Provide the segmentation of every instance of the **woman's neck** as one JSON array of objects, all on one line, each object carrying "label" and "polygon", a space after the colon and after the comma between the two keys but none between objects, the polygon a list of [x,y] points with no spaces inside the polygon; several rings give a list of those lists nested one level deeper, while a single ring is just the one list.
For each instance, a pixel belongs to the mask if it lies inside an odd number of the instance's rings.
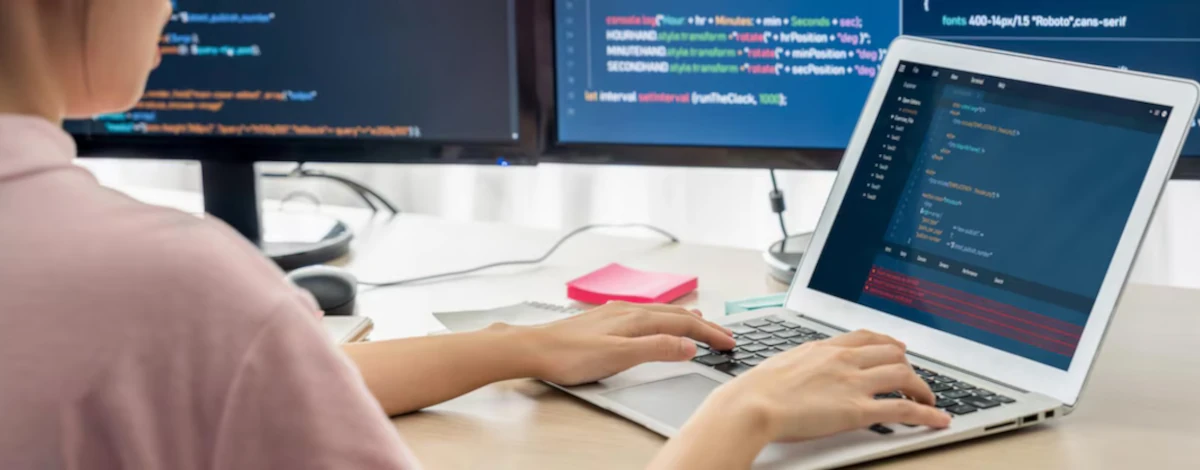
[{"label": "woman's neck", "polygon": [[50,48],[43,38],[43,27],[34,8],[37,2],[11,2],[7,0],[0,0],[0,113],[19,114],[40,116],[56,124],[61,122],[65,113],[65,100],[53,67]]}]

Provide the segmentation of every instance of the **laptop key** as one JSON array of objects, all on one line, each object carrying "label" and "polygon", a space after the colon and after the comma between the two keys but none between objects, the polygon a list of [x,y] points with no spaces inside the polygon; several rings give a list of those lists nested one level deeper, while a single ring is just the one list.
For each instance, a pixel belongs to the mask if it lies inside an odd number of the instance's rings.
[{"label": "laptop key", "polygon": [[784,330],[786,331],[782,331],[774,333],[775,337],[786,339],[797,338],[803,335],[799,333],[794,331],[788,330]]},{"label": "laptop key", "polygon": [[931,391],[934,393],[939,393],[953,389],[950,385],[942,384],[935,383],[930,385]]},{"label": "laptop key", "polygon": [[1003,404],[1009,404],[1014,403],[1017,401],[1013,399],[1005,396],[999,395],[995,395],[992,399],[999,402]]},{"label": "laptop key", "polygon": [[735,376],[740,375],[751,370],[749,366],[731,362],[715,366],[714,369],[721,372]]},{"label": "laptop key", "polygon": [[747,345],[741,346],[738,348],[742,351],[748,352],[755,353],[768,349],[768,347],[760,344],[749,344]]},{"label": "laptop key", "polygon": [[988,409],[1000,406],[1000,403],[986,398],[978,397],[966,397],[961,400],[962,403],[981,409]]},{"label": "laptop key", "polygon": [[740,361],[756,357],[756,354],[749,352],[738,352],[733,355],[732,359],[736,361]]},{"label": "laptop key", "polygon": [[894,432],[891,428],[889,428],[881,424],[876,424],[868,428],[872,431],[882,435],[888,435]]},{"label": "laptop key", "polygon": [[782,350],[772,348],[767,350],[758,352],[758,355],[762,357],[769,358],[774,356],[782,352]]},{"label": "laptop key", "polygon": [[956,415],[963,415],[967,414],[972,413],[979,409],[969,405],[963,404],[956,406],[950,407],[945,410]]},{"label": "laptop key", "polygon": [[744,325],[755,328],[759,328],[767,326],[773,324],[765,319],[761,319],[759,320],[755,320],[744,322]]},{"label": "laptop key", "polygon": [[952,407],[957,406],[960,404],[958,400],[950,399],[940,399],[935,403],[935,407],[943,409]]},{"label": "laptop key", "polygon": [[708,354],[710,355],[701,356],[694,359],[694,361],[707,366],[715,366],[728,363],[732,360],[730,356],[722,354]]},{"label": "laptop key", "polygon": [[767,333],[775,333],[787,329],[783,326],[779,325],[772,325],[759,328],[759,331]]},{"label": "laptop key", "polygon": [[976,389],[978,388],[970,384],[964,382],[960,382],[954,387],[959,390],[964,390],[971,391]]},{"label": "laptop key", "polygon": [[788,341],[784,339],[776,338],[770,338],[760,341],[759,340],[759,344],[770,346],[777,346],[788,343]]},{"label": "laptop key", "polygon": [[738,361],[745,365],[752,367],[756,366],[762,363],[766,359],[759,357],[756,357]]},{"label": "laptop key", "polygon": [[772,337],[772,334],[758,332],[758,333],[749,334],[744,337],[749,340],[756,341],[767,339]]},{"label": "laptop key", "polygon": [[766,320],[772,323],[785,323],[787,320],[783,318],[772,316],[774,317],[770,317],[766,318]]},{"label": "laptop key", "polygon": [[970,392],[962,390],[951,390],[939,394],[939,397],[945,399],[959,399],[964,398],[970,396]]},{"label": "laptop key", "polygon": [[754,328],[742,325],[736,326],[731,328],[731,329],[735,335],[744,335],[754,333],[757,331]]}]

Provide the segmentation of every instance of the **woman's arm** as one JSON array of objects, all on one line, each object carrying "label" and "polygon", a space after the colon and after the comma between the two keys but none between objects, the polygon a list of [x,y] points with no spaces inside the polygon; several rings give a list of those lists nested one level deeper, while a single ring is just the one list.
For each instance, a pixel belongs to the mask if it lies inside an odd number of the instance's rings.
[{"label": "woman's arm", "polygon": [[390,416],[410,412],[454,398],[494,382],[517,378],[532,377],[566,385],[586,383],[607,377],[644,362],[690,360],[697,350],[691,339],[707,343],[719,349],[733,349],[734,341],[727,330],[703,320],[698,313],[674,306],[613,303],[570,318],[539,327],[517,327],[500,324],[478,332],[344,345],[344,350],[357,365],[368,387]]},{"label": "woman's arm", "polygon": [[493,328],[479,332],[349,344],[342,347],[357,366],[371,392],[381,404],[388,415],[396,415],[418,410],[456,397],[491,383],[534,375],[529,345],[520,339],[520,330]]}]

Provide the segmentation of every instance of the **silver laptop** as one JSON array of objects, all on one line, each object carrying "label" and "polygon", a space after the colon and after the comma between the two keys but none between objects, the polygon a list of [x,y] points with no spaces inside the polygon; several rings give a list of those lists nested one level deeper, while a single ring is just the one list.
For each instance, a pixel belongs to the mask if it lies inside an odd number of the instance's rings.
[{"label": "silver laptop", "polygon": [[734,315],[719,321],[737,332],[738,348],[730,352],[702,351],[691,363],[647,364],[594,384],[564,390],[665,436],[673,436],[714,388],[788,348],[858,329],[870,329],[896,337],[909,345],[911,363],[938,396],[938,406],[955,416],[949,429],[940,430],[888,423],[816,441],[768,446],[755,463],[760,468],[826,468],[852,464],[1061,419],[1077,406],[1140,243],[1196,114],[1200,85],[1193,82],[918,39],[901,38],[892,44],[849,144],[830,198],[790,289],[785,308]]}]

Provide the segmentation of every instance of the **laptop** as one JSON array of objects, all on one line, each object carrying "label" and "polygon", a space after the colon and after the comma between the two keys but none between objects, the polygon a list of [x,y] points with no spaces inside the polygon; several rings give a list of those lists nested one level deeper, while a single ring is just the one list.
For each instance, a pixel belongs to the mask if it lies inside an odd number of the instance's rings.
[{"label": "laptop", "polygon": [[937,406],[953,414],[951,427],[941,430],[887,423],[820,440],[768,446],[758,457],[755,467],[798,469],[839,467],[1058,420],[1080,405],[1080,399],[1151,216],[1175,164],[1200,102],[1200,83],[915,38],[901,37],[891,45],[841,164],[833,190],[782,308],[731,315],[718,322],[734,330],[739,347],[727,353],[702,349],[692,362],[645,364],[594,384],[563,388],[568,393],[620,415],[666,437],[676,433],[713,389],[791,347],[864,328],[894,336],[908,345],[910,363],[938,397]]}]

